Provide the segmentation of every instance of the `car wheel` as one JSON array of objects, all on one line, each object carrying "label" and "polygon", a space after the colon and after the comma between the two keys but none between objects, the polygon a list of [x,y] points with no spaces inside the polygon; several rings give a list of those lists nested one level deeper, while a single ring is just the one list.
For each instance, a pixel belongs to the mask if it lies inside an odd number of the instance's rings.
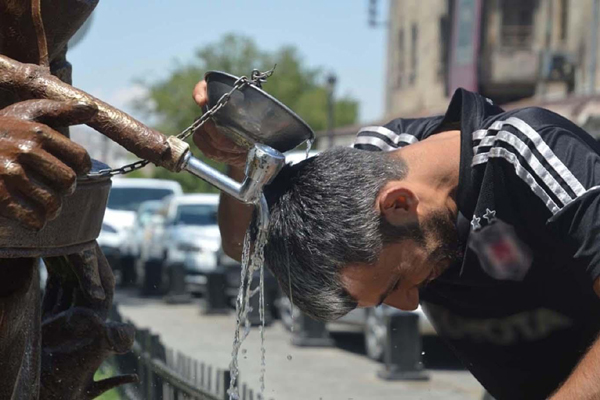
[{"label": "car wheel", "polygon": [[383,309],[379,308],[374,308],[372,309],[368,309],[366,313],[365,334],[365,346],[368,357],[376,361],[383,361],[383,357],[385,352],[385,346],[387,338],[387,326]]}]

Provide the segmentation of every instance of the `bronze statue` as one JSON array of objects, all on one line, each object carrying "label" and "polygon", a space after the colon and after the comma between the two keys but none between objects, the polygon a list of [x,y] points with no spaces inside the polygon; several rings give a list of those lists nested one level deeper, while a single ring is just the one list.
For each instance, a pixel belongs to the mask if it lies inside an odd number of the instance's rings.
[{"label": "bronze statue", "polygon": [[[138,380],[135,375],[120,376],[97,382],[93,380],[95,371],[109,354],[127,352],[133,344],[134,329],[129,325],[105,321],[112,302],[115,281],[111,269],[95,241],[100,228],[109,182],[93,182],[85,178],[93,163],[84,149],[68,139],[68,126],[83,123],[90,125],[140,156],[171,169],[177,152],[165,137],[97,99],[71,87],[71,66],[66,60],[67,42],[95,9],[98,0],[0,0],[0,377],[0,399],[92,399],[114,386]],[[40,300],[38,266],[40,257],[45,261],[49,275],[43,304]],[[79,216],[60,222],[60,215]],[[97,203],[90,207],[93,198]]]}]

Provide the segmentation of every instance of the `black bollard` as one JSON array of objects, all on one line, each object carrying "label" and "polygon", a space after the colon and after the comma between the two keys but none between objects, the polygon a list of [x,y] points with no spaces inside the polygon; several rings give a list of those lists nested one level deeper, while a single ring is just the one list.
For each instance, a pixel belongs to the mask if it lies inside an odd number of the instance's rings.
[{"label": "black bollard", "polygon": [[183,304],[191,302],[191,294],[186,291],[185,279],[186,275],[185,267],[183,263],[175,263],[168,266],[169,280],[169,289],[164,299],[167,304]]},{"label": "black bollard", "polygon": [[131,287],[136,285],[137,281],[137,274],[135,268],[135,257],[128,255],[126,256],[122,256],[118,263],[121,274],[120,286],[125,287]]},{"label": "black bollard", "polygon": [[376,374],[379,378],[387,380],[428,380],[429,376],[427,372],[423,370],[423,364],[421,360],[421,337],[419,332],[418,315],[410,312],[401,312],[387,315],[386,318],[388,332],[385,347],[384,359],[385,367]]},{"label": "black bollard", "polygon": [[334,345],[333,339],[331,338],[324,322],[315,320],[307,316],[302,313],[298,312],[298,315],[294,315],[294,328],[292,340],[292,344],[301,347],[330,347]]},{"label": "black bollard", "polygon": [[204,293],[204,306],[201,313],[208,315],[213,314],[225,314],[229,313],[230,309],[226,296],[227,282],[226,272],[224,268],[218,267],[216,269],[208,273],[207,274],[206,289]]},{"label": "black bollard", "polygon": [[160,295],[164,294],[164,284],[162,281],[162,273],[163,265],[162,261],[156,260],[151,260],[145,262],[143,266],[144,270],[144,275],[141,286],[141,295],[146,296]]}]

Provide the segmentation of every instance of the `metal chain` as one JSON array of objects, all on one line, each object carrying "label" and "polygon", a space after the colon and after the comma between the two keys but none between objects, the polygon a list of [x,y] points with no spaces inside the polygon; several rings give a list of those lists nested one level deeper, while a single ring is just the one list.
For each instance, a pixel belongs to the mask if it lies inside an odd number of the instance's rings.
[{"label": "metal chain", "polygon": [[230,98],[236,90],[240,90],[249,85],[253,85],[260,88],[262,83],[266,81],[266,79],[272,75],[275,69],[275,66],[273,69],[263,72],[254,69],[251,74],[251,78],[249,80],[246,76],[242,76],[235,81],[232,89],[228,92],[222,95],[221,97],[214,106],[200,117],[194,121],[195,122],[177,135],[177,138],[184,140],[188,138],[191,134],[199,128],[213,115],[228,103]]},{"label": "metal chain", "polygon": [[97,178],[109,176],[112,177],[112,176],[126,174],[135,170],[140,169],[147,165],[151,161],[145,160],[139,160],[133,163],[125,165],[119,168],[111,169],[112,168],[101,169],[97,171],[88,173],[87,176],[89,178]]},{"label": "metal chain", "polygon": [[[226,105],[233,94],[236,90],[240,90],[249,85],[253,85],[261,88],[261,86],[274,72],[276,64],[272,69],[264,72],[254,69],[251,73],[251,77],[249,80],[246,76],[242,76],[235,81],[232,89],[223,95],[212,108],[208,110],[192,124],[175,136],[179,139],[184,141],[194,132],[202,126],[209,118]],[[115,169],[108,168],[86,174],[88,178],[96,178],[126,174],[144,167],[151,162],[147,160],[140,160]]]}]

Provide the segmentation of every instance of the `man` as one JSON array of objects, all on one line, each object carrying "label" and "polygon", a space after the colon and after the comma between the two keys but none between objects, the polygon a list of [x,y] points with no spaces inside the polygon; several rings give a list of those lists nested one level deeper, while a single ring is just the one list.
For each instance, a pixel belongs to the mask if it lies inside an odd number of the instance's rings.
[{"label": "man", "polygon": [[[505,112],[483,96],[460,89],[454,95],[444,116],[419,119],[398,119],[383,127],[368,127],[359,132],[354,148],[334,149],[294,166],[286,166],[266,191],[272,215],[265,260],[285,291],[306,314],[325,320],[336,319],[356,307],[372,307],[383,303],[404,310],[413,310],[421,302],[437,330],[486,389],[498,399],[600,399],[600,342],[596,341],[600,326],[600,159],[598,144],[581,129],[558,115],[537,107]],[[252,210],[223,195],[220,213],[225,250],[237,257]],[[209,157],[229,163],[231,177],[240,178],[245,153],[220,135],[212,125],[195,134],[195,142]],[[194,98],[201,106],[207,101],[203,81],[195,87]]]}]

